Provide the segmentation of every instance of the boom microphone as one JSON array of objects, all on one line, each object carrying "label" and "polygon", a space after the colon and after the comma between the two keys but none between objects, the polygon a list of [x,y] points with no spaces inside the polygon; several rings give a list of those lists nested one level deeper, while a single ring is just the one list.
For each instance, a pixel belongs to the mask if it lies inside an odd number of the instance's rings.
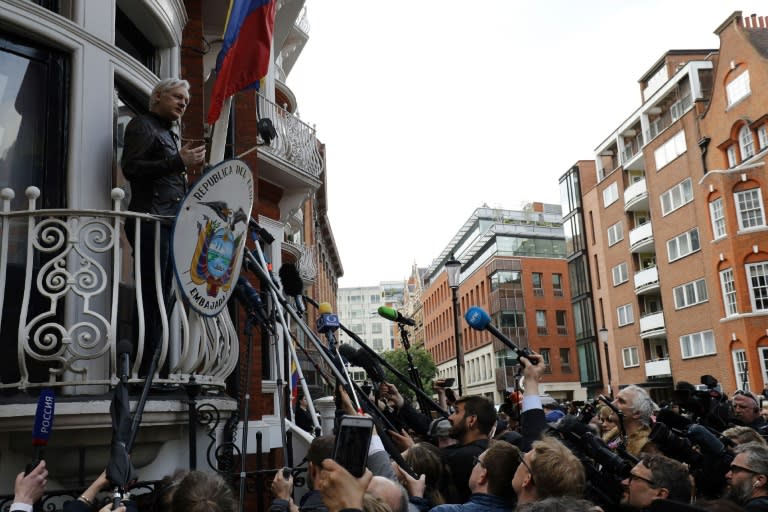
[{"label": "boom microphone", "polygon": [[280,268],[278,273],[285,293],[289,296],[294,298],[297,310],[302,316],[306,310],[303,298],[304,283],[296,267],[293,263],[284,263]]},{"label": "boom microphone", "polygon": [[538,359],[531,359],[530,357],[533,353],[527,348],[519,347],[491,324],[491,318],[488,313],[478,306],[473,306],[465,313],[465,318],[470,327],[476,330],[486,330],[506,345],[517,353],[518,357],[527,357],[532,364],[537,364]]},{"label": "boom microphone", "polygon": [[386,381],[383,370],[378,362],[371,357],[369,353],[361,349],[356,349],[348,344],[343,344],[339,346],[339,353],[349,361],[352,365],[360,367],[364,369],[370,379],[374,382],[380,383]]},{"label": "boom microphone", "polygon": [[317,330],[321,333],[328,335],[332,337],[332,333],[338,329],[340,325],[337,315],[332,313],[332,308],[330,304],[325,302],[319,304],[320,317],[317,320]]},{"label": "boom microphone", "polygon": [[244,276],[239,276],[233,294],[243,307],[247,311],[249,315],[254,315],[258,320],[270,333],[274,333],[274,328],[270,320],[264,310],[264,304],[259,293]]},{"label": "boom microphone", "polygon": [[384,306],[378,307],[378,314],[384,318],[395,322],[410,326],[415,326],[416,324],[415,320],[404,316],[399,312],[393,308]]},{"label": "boom microphone", "polygon": [[130,371],[130,354],[132,350],[132,345],[129,340],[123,339],[117,343],[116,349],[118,362],[120,371],[120,376],[121,380],[124,378],[128,378]]}]

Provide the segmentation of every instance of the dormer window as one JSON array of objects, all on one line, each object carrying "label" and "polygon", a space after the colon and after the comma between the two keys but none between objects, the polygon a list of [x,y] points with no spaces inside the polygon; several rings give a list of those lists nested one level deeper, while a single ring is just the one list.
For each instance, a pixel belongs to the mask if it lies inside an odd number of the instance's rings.
[{"label": "dormer window", "polygon": [[750,85],[749,72],[750,71],[746,70],[737,76],[726,85],[726,90],[728,102],[728,107],[733,105],[751,93]]}]

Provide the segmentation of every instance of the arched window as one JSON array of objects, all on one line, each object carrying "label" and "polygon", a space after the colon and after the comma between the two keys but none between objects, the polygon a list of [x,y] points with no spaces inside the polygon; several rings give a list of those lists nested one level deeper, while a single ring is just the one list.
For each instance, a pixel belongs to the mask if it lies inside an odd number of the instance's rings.
[{"label": "arched window", "polygon": [[741,160],[743,161],[753,156],[755,152],[754,147],[753,135],[751,130],[748,125],[745,124],[739,131],[739,143],[741,154]]}]

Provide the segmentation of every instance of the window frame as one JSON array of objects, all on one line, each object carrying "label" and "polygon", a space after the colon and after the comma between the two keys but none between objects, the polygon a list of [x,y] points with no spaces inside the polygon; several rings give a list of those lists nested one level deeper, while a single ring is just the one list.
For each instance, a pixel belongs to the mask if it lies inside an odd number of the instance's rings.
[{"label": "window frame", "polygon": [[751,94],[751,86],[750,82],[749,69],[745,69],[743,72],[736,76],[725,85],[726,90],[727,108],[729,108],[742,100]]},{"label": "window frame", "polygon": [[745,161],[755,155],[754,136],[751,129],[748,124],[744,124],[738,134],[739,148],[742,161]]},{"label": "window frame", "polygon": [[[677,184],[666,191],[659,196],[662,214],[663,217],[679,209],[694,200],[694,194],[691,177],[686,179]],[[669,203],[669,207],[668,209],[665,203],[666,199]],[[674,198],[676,193],[678,196],[677,200]]]},{"label": "window frame", "polygon": [[725,220],[725,211],[723,197],[719,197],[709,202],[710,219],[713,237],[715,239],[719,239],[727,236],[727,226]]},{"label": "window frame", "polygon": [[[681,349],[681,355],[682,359],[690,359],[708,356],[717,354],[717,348],[714,336],[714,331],[710,329],[686,334],[679,337],[679,341]],[[695,353],[693,344],[700,344],[701,352]],[[711,351],[705,351],[711,345]],[[688,345],[686,348],[686,342]]]},{"label": "window frame", "polygon": [[[638,347],[635,345],[631,346],[622,348],[622,362],[624,368],[634,368],[640,366],[639,353]],[[634,365],[633,362],[633,357],[634,359]],[[629,356],[629,361],[628,358],[628,354]]]},{"label": "window frame", "polygon": [[[765,227],[765,213],[761,191],[760,187],[756,187],[739,191],[734,193],[735,209],[737,213],[737,218],[739,227],[739,231],[744,231],[761,228]],[[745,218],[750,221],[754,220],[749,217],[750,213],[759,213],[759,220],[762,222],[749,225],[745,225]],[[747,197],[748,193],[751,197]]]},{"label": "window frame", "polygon": [[608,247],[615,245],[624,239],[623,221],[619,220],[618,222],[608,227],[607,231],[608,243]]},{"label": "window frame", "polygon": [[632,305],[633,304],[629,303],[616,307],[617,317],[617,325],[620,327],[633,324],[634,322],[634,314]]},{"label": "window frame", "polygon": [[[709,301],[705,278],[694,280],[672,288],[674,302],[676,310],[684,309],[690,307]],[[679,291],[682,295],[683,304],[680,304],[678,295]],[[689,302],[689,298],[692,290],[693,300]],[[703,297],[701,296],[701,288],[703,285]]]},{"label": "window frame", "polygon": [[738,315],[738,300],[736,291],[734,274],[733,269],[729,267],[720,271],[719,276],[721,291],[724,307],[725,318]]},{"label": "window frame", "polygon": [[604,208],[607,208],[614,203],[619,200],[618,186],[617,182],[614,181],[603,190],[603,204]]},{"label": "window frame", "polygon": [[[615,287],[625,283],[629,281],[628,270],[628,266],[627,262],[623,262],[611,268],[613,286]],[[617,269],[620,275],[618,276],[620,280],[617,281]]]},{"label": "window frame", "polygon": [[[747,274],[750,297],[750,301],[753,312],[764,311],[768,311],[768,261],[745,264],[746,275]],[[755,297],[756,289],[754,285],[755,276],[753,274],[753,270],[762,267],[763,271],[759,278],[765,282],[758,287],[762,292],[760,297]],[[758,307],[758,300],[765,305],[763,307]]]},{"label": "window frame", "polygon": [[[680,234],[667,241],[666,245],[667,249],[668,261],[670,263],[684,258],[692,254],[701,250],[701,240],[698,231],[698,226],[690,230]],[[685,240],[688,249],[687,253],[680,250],[682,240]],[[673,259],[671,251],[671,244],[675,243],[677,255]],[[695,240],[697,247],[693,247],[694,238],[691,233],[696,233]]]}]

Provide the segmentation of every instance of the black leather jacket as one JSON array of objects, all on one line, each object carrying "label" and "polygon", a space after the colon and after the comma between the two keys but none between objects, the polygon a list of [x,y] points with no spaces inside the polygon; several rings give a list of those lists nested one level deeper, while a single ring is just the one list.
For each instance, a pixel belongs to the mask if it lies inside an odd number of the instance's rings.
[{"label": "black leather jacket", "polygon": [[171,131],[172,123],[151,113],[145,115],[137,116],[128,123],[124,137],[124,147],[121,164],[124,176],[131,182],[131,197],[129,209],[133,211],[158,215],[175,216],[187,190],[185,166],[180,156],[175,134]]}]

